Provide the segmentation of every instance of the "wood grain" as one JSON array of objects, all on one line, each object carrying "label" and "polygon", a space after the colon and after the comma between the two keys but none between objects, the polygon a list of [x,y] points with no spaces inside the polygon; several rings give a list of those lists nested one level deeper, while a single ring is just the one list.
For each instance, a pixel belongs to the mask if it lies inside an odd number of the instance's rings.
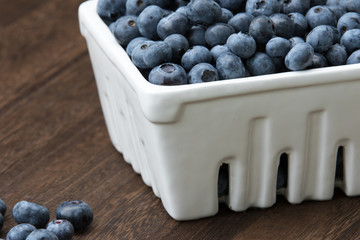
[{"label": "wood grain", "polygon": [[50,211],[53,220],[57,206],[63,201],[74,199],[85,200],[94,210],[94,220],[90,228],[83,233],[75,235],[74,239],[360,239],[360,197],[346,197],[340,190],[336,190],[332,201],[307,201],[298,205],[291,205],[282,197],[278,197],[278,201],[273,207],[266,209],[249,209],[244,212],[234,213],[221,204],[219,212],[216,216],[199,220],[184,222],[178,222],[169,217],[161,204],[161,200],[155,197],[151,189],[144,184],[141,178],[113,147],[108,136],[98,98],[96,86],[85,42],[79,31],[77,13],[81,0],[64,1],[20,0],[14,1],[0,0],[0,197],[8,204],[8,210],[5,216],[5,224],[0,234],[0,238],[5,238],[6,234],[15,223],[11,215],[12,208],[19,200],[26,200],[44,204]]}]

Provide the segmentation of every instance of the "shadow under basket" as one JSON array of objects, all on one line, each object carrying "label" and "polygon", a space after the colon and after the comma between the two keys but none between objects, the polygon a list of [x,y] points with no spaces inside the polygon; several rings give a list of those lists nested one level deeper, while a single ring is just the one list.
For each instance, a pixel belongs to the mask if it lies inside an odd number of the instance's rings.
[{"label": "shadow under basket", "polygon": [[341,188],[347,196],[360,195],[360,107],[360,64],[268,75],[182,86],[158,86],[150,84],[133,64],[122,47],[117,42],[106,25],[96,13],[96,0],[83,2],[79,8],[79,17],[81,33],[86,40],[98,89],[99,97],[110,137],[114,146],[141,176],[145,184],[152,187],[154,194],[160,198],[167,212],[176,220],[190,220],[216,215],[220,201],[225,203],[234,211],[243,211],[250,207],[267,208],[275,203],[277,194],[282,194],[291,203],[300,203],[305,200],[328,200],[332,198],[335,186]]}]

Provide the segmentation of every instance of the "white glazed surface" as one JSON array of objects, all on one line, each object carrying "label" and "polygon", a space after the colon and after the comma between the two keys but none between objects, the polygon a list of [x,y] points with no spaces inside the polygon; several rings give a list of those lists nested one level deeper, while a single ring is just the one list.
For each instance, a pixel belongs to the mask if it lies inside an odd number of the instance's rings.
[{"label": "white glazed surface", "polygon": [[161,199],[166,210],[175,220],[189,220],[215,215],[218,210],[217,183],[219,167],[222,163],[229,163],[230,183],[229,196],[224,200],[233,211],[243,211],[250,207],[271,207],[276,201],[276,179],[280,155],[285,152],[289,155],[288,186],[280,192],[292,203],[301,203],[304,199],[323,200],[331,199],[334,191],[336,155],[338,146],[345,146],[344,179],[338,184],[348,196],[360,195],[360,138],[360,109],[358,105],[360,98],[360,64],[284,73],[191,85],[173,86],[158,86],[148,83],[133,64],[128,56],[96,13],[96,0],[83,2],[79,8],[80,29],[86,40],[98,88],[99,96],[110,137],[115,148],[123,154],[125,159]]}]

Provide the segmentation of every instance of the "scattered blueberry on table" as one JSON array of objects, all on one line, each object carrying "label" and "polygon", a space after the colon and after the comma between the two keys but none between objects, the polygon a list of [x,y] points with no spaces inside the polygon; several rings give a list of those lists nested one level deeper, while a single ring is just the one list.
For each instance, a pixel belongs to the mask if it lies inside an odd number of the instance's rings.
[{"label": "scattered blueberry on table", "polygon": [[40,228],[45,227],[49,220],[50,216],[48,209],[46,207],[39,204],[27,201],[21,201],[17,203],[16,203],[14,207],[12,212],[14,220],[18,223],[29,223],[36,227],[36,228]]},{"label": "scattered blueberry on table", "polygon": [[6,236],[6,240],[22,240],[26,239],[27,236],[36,229],[34,226],[28,223],[22,223],[15,226],[10,229]]},{"label": "scattered blueberry on table", "polygon": [[52,232],[57,236],[59,240],[71,240],[74,234],[74,228],[71,222],[68,221],[64,219],[58,219],[50,222],[48,224],[46,228],[48,230]]},{"label": "scattered blueberry on table", "polygon": [[59,219],[64,219],[72,223],[73,226],[75,231],[82,231],[86,229],[91,223],[93,220],[93,212],[91,208],[86,202],[79,200],[73,200],[71,201],[65,201],[61,203],[58,207],[56,211],[56,218]]},{"label": "scattered blueberry on table", "polygon": [[[135,65],[149,82],[161,85],[173,85],[206,82],[201,80],[201,76],[190,72],[195,65],[202,63],[210,64],[218,70],[220,80],[291,71],[297,71],[323,67],[358,63],[360,44],[360,0],[294,0],[290,1],[268,0],[191,0],[161,1],[149,0],[145,1],[135,0],[99,0],[97,7],[98,14],[110,28],[120,45],[124,48]],[[160,66],[175,66],[174,70],[178,71],[179,67],[183,68],[191,81],[176,81],[172,84],[168,81],[164,81]],[[150,45],[157,45],[156,50],[148,54]],[[156,68],[157,75],[152,74],[152,81],[148,78],[151,71]],[[233,66],[226,66],[230,58],[234,60]],[[234,74],[230,74],[235,65],[239,67]],[[164,53],[169,51],[169,45],[172,52],[171,56]],[[154,76],[162,78],[154,81]],[[149,41],[156,42],[149,45]],[[299,46],[295,45],[307,42]]]}]

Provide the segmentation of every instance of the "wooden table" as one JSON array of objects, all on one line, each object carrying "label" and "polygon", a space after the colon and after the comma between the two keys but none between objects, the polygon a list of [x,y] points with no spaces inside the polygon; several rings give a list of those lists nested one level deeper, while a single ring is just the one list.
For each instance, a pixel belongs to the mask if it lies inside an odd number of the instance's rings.
[{"label": "wooden table", "polygon": [[54,220],[57,206],[63,201],[77,199],[83,200],[91,206],[94,212],[94,220],[91,226],[85,233],[75,235],[74,239],[326,239],[360,239],[360,197],[346,197],[340,190],[336,190],[333,200],[323,202],[307,201],[299,205],[291,205],[282,197],[278,197],[278,201],[273,207],[266,209],[249,209],[244,212],[236,213],[221,204],[219,212],[216,216],[196,221],[178,222],[169,217],[158,198],[152,192],[112,146],[108,136],[98,98],[96,86],[85,42],[79,31],[77,15],[77,9],[82,0],[53,0],[49,1],[39,0],[0,0],[0,196],[8,205],[4,226],[0,234],[0,238],[5,238],[6,234],[15,224],[11,214],[12,207],[20,200],[27,200],[47,206]]}]

